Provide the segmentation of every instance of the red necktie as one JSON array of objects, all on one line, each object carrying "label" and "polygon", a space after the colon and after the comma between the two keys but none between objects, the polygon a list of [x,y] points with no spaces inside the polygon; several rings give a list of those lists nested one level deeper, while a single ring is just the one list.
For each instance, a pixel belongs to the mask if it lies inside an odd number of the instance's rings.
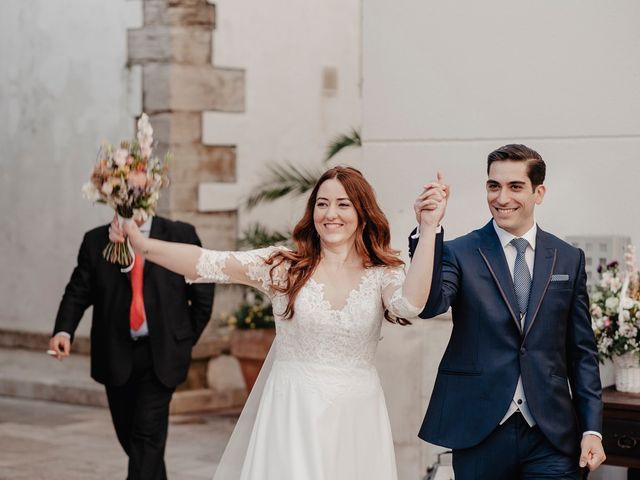
[{"label": "red necktie", "polygon": [[138,331],[144,322],[145,318],[143,294],[143,268],[144,260],[139,256],[136,255],[133,268],[130,275],[132,288],[132,297],[130,309],[130,326],[133,331]]}]

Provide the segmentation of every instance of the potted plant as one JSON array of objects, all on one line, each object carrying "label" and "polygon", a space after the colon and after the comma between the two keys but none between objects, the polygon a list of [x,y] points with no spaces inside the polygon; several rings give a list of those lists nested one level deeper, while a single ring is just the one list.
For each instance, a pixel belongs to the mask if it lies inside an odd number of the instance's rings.
[{"label": "potted plant", "polygon": [[640,393],[640,275],[635,266],[635,257],[632,250],[626,255],[626,272],[621,272],[617,261],[612,262],[604,267],[599,267],[600,279],[593,289],[591,296],[592,303],[590,308],[592,319],[592,326],[597,342],[599,358],[602,363],[606,359],[611,359],[614,365],[616,389],[623,392]]},{"label": "potted plant", "polygon": [[257,378],[275,336],[275,323],[271,305],[261,293],[248,289],[245,293],[245,300],[227,320],[228,325],[232,332],[230,342],[231,354],[238,359],[247,390],[250,392]]}]

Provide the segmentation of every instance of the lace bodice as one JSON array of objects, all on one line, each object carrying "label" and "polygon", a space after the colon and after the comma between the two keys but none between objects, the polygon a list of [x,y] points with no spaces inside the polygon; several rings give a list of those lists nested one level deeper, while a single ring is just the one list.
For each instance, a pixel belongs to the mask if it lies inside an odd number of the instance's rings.
[{"label": "lace bodice", "polygon": [[266,293],[272,301],[278,341],[277,359],[318,363],[339,366],[371,366],[375,355],[385,308],[397,317],[410,318],[417,316],[421,309],[410,304],[401,294],[405,275],[402,267],[371,267],[366,269],[357,288],[351,291],[344,306],[340,309],[333,309],[324,296],[324,285],[311,279],[302,287],[296,299],[294,316],[286,321],[282,316],[287,304],[287,296],[276,292],[272,287],[273,283],[285,282],[289,265],[285,263],[275,268],[271,279],[270,271],[272,267],[264,263],[280,246],[244,252],[220,252],[203,249],[196,268],[199,277],[196,282],[239,283],[252,286]]}]

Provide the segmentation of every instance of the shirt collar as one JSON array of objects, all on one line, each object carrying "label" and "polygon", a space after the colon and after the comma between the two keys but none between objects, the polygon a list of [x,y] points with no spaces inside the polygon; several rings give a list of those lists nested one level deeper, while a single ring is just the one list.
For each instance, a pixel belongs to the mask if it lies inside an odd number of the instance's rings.
[{"label": "shirt collar", "polygon": [[[515,238],[519,238],[514,235],[501,228],[497,225],[497,221],[493,220],[493,226],[503,248],[506,248],[509,243]],[[535,251],[536,243],[537,228],[537,224],[534,219],[533,227],[520,237],[526,239],[533,251]]]},{"label": "shirt collar", "polygon": [[150,216],[144,223],[139,226],[139,230],[143,233],[149,233],[151,229],[152,219],[153,221],[153,216]]}]

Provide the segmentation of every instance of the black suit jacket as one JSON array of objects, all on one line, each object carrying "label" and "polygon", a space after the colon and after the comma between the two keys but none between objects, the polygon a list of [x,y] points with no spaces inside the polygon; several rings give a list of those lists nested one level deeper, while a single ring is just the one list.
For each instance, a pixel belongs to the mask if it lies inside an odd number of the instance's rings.
[{"label": "black suit jacket", "polygon": [[[578,450],[581,433],[588,430],[601,432],[602,404],[596,345],[589,315],[583,252],[539,228],[537,232],[532,284],[524,330],[520,325],[515,291],[504,251],[493,226],[491,221],[485,227],[451,241],[443,242],[443,233],[437,236],[433,283],[427,304],[420,316],[425,319],[443,313],[452,307],[453,331],[440,365],[431,399],[419,436],[429,442],[457,449],[474,447],[492,432],[506,413],[521,375],[529,408],[542,432],[558,450],[573,455]],[[410,252],[414,251],[418,240],[410,238]]]},{"label": "black suit jacket", "polygon": [[[116,386],[124,384],[129,378],[132,365],[132,343],[129,325],[129,312],[132,294],[129,275],[121,272],[120,267],[105,260],[101,254],[108,241],[108,224],[92,230],[86,233],[79,251],[77,265],[65,290],[55,322],[54,333],[65,331],[73,335],[86,309],[93,305],[91,333],[91,377],[104,385]],[[214,286],[205,284],[186,284],[183,276],[171,272],[158,265],[146,261],[144,266],[143,295],[154,369],[157,377],[165,386],[174,387],[185,380],[190,363],[192,347],[198,339],[211,316]],[[192,225],[155,216],[152,221],[150,237],[162,240],[200,245],[199,239]]]}]

